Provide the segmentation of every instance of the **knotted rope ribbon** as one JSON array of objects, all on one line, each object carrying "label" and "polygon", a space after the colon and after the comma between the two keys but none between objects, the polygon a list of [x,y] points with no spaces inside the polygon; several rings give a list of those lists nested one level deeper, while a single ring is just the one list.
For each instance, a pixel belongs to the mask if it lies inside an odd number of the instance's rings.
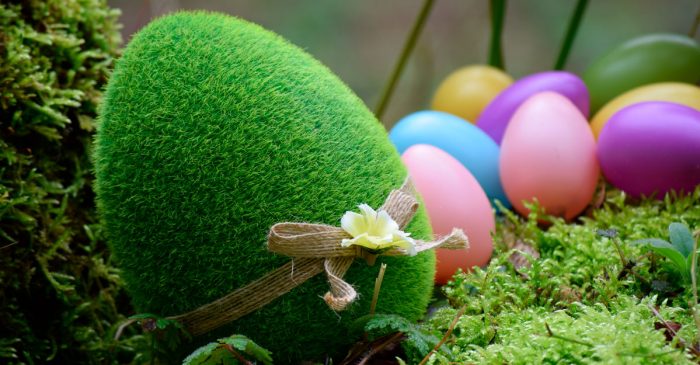
[{"label": "knotted rope ribbon", "polygon": [[[356,257],[362,257],[372,265],[377,255],[360,246],[342,247],[340,241],[352,237],[340,227],[321,224],[283,222],[273,225],[268,235],[268,250],[294,258],[279,268],[213,302],[206,304],[187,313],[168,318],[178,321],[193,335],[200,335],[231,322],[261,308],[324,270],[330,285],[330,291],[325,294],[324,299],[334,311],[341,311],[356,299],[357,293],[353,287],[342,279]],[[412,185],[408,179],[401,188],[391,192],[380,210],[385,210],[402,229],[410,222],[417,210],[419,204]],[[450,235],[439,240],[430,242],[416,241],[416,251],[419,252],[435,248],[462,249],[468,247],[468,240],[462,230],[454,229]],[[378,254],[392,256],[406,254],[402,249],[392,248]]]}]

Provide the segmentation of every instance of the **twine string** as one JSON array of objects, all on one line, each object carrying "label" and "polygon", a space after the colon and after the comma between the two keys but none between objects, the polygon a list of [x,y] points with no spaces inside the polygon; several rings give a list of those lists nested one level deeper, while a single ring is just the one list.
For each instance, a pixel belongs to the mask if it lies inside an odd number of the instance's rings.
[{"label": "twine string", "polygon": [[[352,237],[341,228],[322,224],[283,222],[272,226],[268,235],[268,251],[292,257],[290,261],[277,269],[213,302],[206,304],[186,313],[169,318],[180,322],[192,334],[196,336],[210,331],[233,321],[259,309],[320,273],[325,272],[330,288],[323,298],[330,308],[336,311],[342,311],[357,298],[357,291],[342,278],[357,257],[365,259],[369,264],[373,264],[377,255],[395,256],[407,254],[402,249],[394,248],[379,252],[373,252],[356,246],[344,247],[340,246],[341,241]],[[411,220],[419,207],[411,181],[407,179],[401,188],[390,193],[380,210],[385,210],[402,230]],[[451,234],[439,240],[430,242],[416,241],[416,251],[420,252],[438,247],[452,249],[462,249],[468,247],[468,239],[460,229],[454,229]]]}]

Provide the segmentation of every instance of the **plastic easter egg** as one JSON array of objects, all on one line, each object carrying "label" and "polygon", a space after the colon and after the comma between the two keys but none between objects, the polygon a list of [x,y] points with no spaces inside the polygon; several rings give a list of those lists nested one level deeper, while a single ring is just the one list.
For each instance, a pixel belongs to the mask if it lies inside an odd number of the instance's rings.
[{"label": "plastic easter egg", "polygon": [[458,69],[446,77],[438,87],[432,101],[432,109],[449,113],[460,117],[475,124],[478,117],[486,106],[503,90],[513,83],[513,79],[500,69],[486,65],[473,65]]},{"label": "plastic easter egg", "polygon": [[390,139],[401,154],[411,146],[417,144],[427,144],[435,146],[447,152],[454,157],[469,170],[472,175],[478,180],[490,200],[497,199],[508,207],[508,201],[502,188],[498,170],[499,148],[493,140],[477,127],[456,116],[447,113],[435,111],[420,111],[409,115],[403,118],[394,126],[389,135]]},{"label": "plastic easter egg", "polygon": [[599,168],[596,156],[595,140],[586,120],[573,103],[565,97],[553,92],[543,92],[530,97],[515,113],[505,133],[501,147],[500,170],[505,192],[516,210],[523,215],[530,213],[522,201],[537,200],[546,213],[568,219],[572,219],[585,209],[593,196],[599,175]]},{"label": "plastic easter egg", "polygon": [[626,107],[613,116],[603,129],[598,140],[598,155],[604,176],[612,184],[633,196],[656,194],[656,198],[662,198],[665,193],[671,190],[690,192],[700,183],[700,111],[683,105],[667,102],[643,102]]},{"label": "plastic easter egg", "polygon": [[675,81],[694,84],[700,81],[700,46],[694,39],[678,34],[650,34],[626,42],[606,54],[588,68],[584,73],[583,78],[590,91],[591,99],[591,111],[595,112],[613,98],[636,87],[652,83]]},{"label": "plastic easter egg", "polygon": [[468,271],[474,266],[482,266],[487,264],[493,251],[493,244],[491,233],[495,227],[495,217],[487,196],[473,175],[458,161],[445,151],[431,145],[419,144],[411,147],[403,153],[402,159],[408,170],[416,189],[421,194],[435,235],[448,235],[454,227],[463,229],[469,239],[470,247],[464,250],[452,250],[440,249],[436,250],[437,260],[436,283],[445,284],[452,276],[458,268]]},{"label": "plastic easter egg", "polygon": [[667,101],[685,105],[700,111],[700,87],[684,83],[670,82],[668,83],[659,83],[642,86],[631,90],[620,95],[609,102],[593,117],[590,124],[594,134],[598,138],[600,132],[611,116],[620,110],[630,105],[646,101]]},{"label": "plastic easter egg", "polygon": [[482,113],[476,124],[500,145],[507,126],[513,115],[522,103],[534,94],[545,91],[557,92],[570,100],[587,119],[589,107],[588,93],[585,85],[579,77],[569,72],[557,71],[550,71],[534,74],[519,80],[506,89],[491,102]]}]

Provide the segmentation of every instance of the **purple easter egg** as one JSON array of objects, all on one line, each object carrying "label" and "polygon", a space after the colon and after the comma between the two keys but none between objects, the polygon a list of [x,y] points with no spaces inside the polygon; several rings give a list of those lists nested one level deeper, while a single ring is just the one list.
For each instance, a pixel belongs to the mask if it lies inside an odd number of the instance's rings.
[{"label": "purple easter egg", "polygon": [[652,101],[634,104],[620,110],[612,116],[602,130],[598,142],[598,157],[603,173],[609,182],[632,196],[649,195],[656,193],[656,198],[662,198],[666,192],[672,190],[688,192],[693,191],[700,182],[700,111],[683,105],[669,102]]},{"label": "purple easter egg", "polygon": [[571,73],[562,71],[548,71],[531,75],[517,81],[503,91],[487,105],[477,121],[477,125],[496,142],[500,145],[507,126],[513,114],[524,101],[534,94],[545,91],[552,91],[560,94],[571,100],[584,116],[588,119],[589,107],[589,94],[583,81],[577,76]]}]

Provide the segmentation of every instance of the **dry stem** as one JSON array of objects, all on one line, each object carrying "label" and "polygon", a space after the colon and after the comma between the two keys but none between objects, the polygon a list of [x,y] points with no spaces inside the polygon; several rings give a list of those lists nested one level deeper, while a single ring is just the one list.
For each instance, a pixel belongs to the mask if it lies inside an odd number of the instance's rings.
[{"label": "dry stem", "polygon": [[380,270],[378,276],[375,280],[375,284],[374,289],[373,296],[370,308],[370,315],[374,315],[375,313],[376,306],[378,299],[379,293],[383,280],[383,279],[387,265],[383,263],[382,263],[380,267]]},{"label": "dry stem", "polygon": [[440,348],[447,340],[453,331],[457,324],[459,319],[463,316],[467,308],[465,304],[459,311],[451,323],[450,326],[445,334],[438,344],[423,358],[419,365],[423,365],[429,360],[430,356]]}]

